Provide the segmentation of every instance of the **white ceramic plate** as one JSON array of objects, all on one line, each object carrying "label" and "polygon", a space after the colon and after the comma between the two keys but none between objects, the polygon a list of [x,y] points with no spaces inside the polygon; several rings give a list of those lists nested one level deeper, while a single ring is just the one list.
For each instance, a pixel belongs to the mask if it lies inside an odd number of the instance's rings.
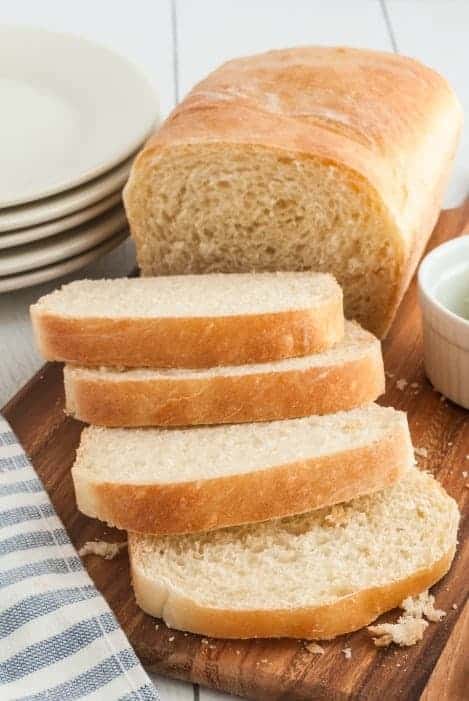
[{"label": "white ceramic plate", "polygon": [[1,166],[0,175],[0,208],[30,202],[70,189],[98,176],[126,158],[144,141],[157,122],[158,110],[156,95],[149,81],[133,63],[106,48],[76,36],[49,32],[38,28],[0,26],[0,67],[1,121],[0,140]]},{"label": "white ceramic plate", "polygon": [[47,241],[42,241],[10,249],[0,253],[0,277],[14,275],[25,271],[43,267],[64,259],[70,258],[95,246],[127,227],[127,220],[122,206],[118,205],[112,211],[103,215],[94,221],[86,223],[78,228],[56,236]]},{"label": "white ceramic plate", "polygon": [[107,174],[85,185],[62,194],[33,203],[28,205],[0,210],[0,232],[9,232],[17,229],[29,227],[51,221],[82,209],[101,200],[112,193],[120,192],[128,177],[133,158],[132,157]]},{"label": "white ceramic plate", "polygon": [[0,278],[0,293],[9,292],[29,287],[43,283],[74,272],[84,267],[116,247],[127,238],[128,234],[127,229],[116,235],[88,251],[79,255],[56,264],[21,274]]},{"label": "white ceramic plate", "polygon": [[96,204],[65,217],[38,226],[25,229],[20,229],[10,233],[0,234],[0,250],[22,245],[49,237],[69,230],[93,219],[120,203],[121,199],[121,193],[119,192],[102,200]]}]

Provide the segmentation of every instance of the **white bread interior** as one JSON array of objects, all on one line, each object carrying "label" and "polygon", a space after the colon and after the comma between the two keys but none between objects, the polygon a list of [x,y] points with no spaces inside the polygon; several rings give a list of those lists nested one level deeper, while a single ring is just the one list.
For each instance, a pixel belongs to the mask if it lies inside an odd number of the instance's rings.
[{"label": "white bread interior", "polygon": [[402,480],[386,490],[326,509],[290,518],[184,537],[157,537],[128,534],[133,584],[138,604],[147,612],[164,619],[168,626],[216,637],[295,637],[325,639],[355,630],[373,621],[383,612],[397,606],[407,597],[422,592],[443,576],[450,566],[455,550],[459,514],[457,506],[431,475],[412,468]]}]

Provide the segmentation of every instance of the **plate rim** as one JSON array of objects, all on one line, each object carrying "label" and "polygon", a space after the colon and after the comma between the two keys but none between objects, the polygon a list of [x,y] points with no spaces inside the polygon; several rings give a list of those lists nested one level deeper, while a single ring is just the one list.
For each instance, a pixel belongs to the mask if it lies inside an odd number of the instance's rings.
[{"label": "plate rim", "polygon": [[[51,240],[41,247],[40,242],[27,244],[18,248],[24,249],[15,254],[15,248],[5,249],[5,259],[10,251],[10,261],[9,268],[6,272],[2,269],[1,252],[0,253],[0,279],[47,266],[85,251],[104,241],[123,229],[128,229],[128,223],[122,206],[118,205],[112,210],[104,213],[96,219],[79,226],[74,234],[69,231],[51,238]],[[35,252],[43,258],[38,264],[33,260]],[[21,260],[26,256],[26,262]],[[72,253],[68,252],[71,247]],[[67,241],[70,236],[71,241]]]},{"label": "plate rim", "polygon": [[13,230],[4,232],[0,231],[0,251],[38,241],[51,237],[59,235],[88,222],[112,209],[122,201],[122,195],[120,191],[117,191],[106,196],[101,200],[89,206],[53,220],[35,226],[20,228]]},{"label": "plate rim", "polygon": [[0,210],[18,206],[32,204],[75,188],[99,177],[125,160],[139,148],[149,137],[157,127],[160,122],[160,113],[159,96],[149,74],[134,60],[102,43],[73,32],[60,32],[26,24],[0,23],[0,35],[14,32],[20,35],[26,33],[42,36],[58,37],[63,40],[74,42],[78,45],[91,47],[126,65],[135,75],[135,80],[140,82],[144,88],[147,101],[153,99],[154,114],[134,138],[127,140],[127,145],[111,158],[97,166],[86,169],[81,175],[70,178],[62,184],[39,189],[35,194],[27,195],[26,199],[21,196],[0,201]]},{"label": "plate rim", "polygon": [[[45,283],[72,273],[78,270],[97,259],[106,253],[114,249],[128,238],[128,232],[124,229],[97,245],[79,254],[55,263],[22,273],[0,278],[0,294],[8,292],[13,292]],[[20,282],[20,286],[8,284],[16,280]],[[67,264],[72,266],[63,271]]]},{"label": "plate rim", "polygon": [[[91,205],[108,196],[122,190],[129,177],[132,165],[136,152],[127,159],[106,173],[80,186],[40,201],[6,209],[21,210],[8,214],[0,209],[0,234],[17,229],[27,228],[47,222],[55,220]],[[35,211],[43,212],[38,216],[33,215]],[[63,205],[63,199],[67,204]],[[18,221],[24,221],[18,225]],[[24,209],[28,210],[22,213]]]}]

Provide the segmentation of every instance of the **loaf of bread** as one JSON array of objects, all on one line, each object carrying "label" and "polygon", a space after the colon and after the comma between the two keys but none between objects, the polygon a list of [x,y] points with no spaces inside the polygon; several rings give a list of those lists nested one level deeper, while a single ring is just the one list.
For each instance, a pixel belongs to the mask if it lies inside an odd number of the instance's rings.
[{"label": "loaf of bread", "polygon": [[89,427],[83,433],[72,472],[78,508],[84,513],[123,529],[145,533],[187,533],[270,519],[303,512],[372,492],[394,483],[413,464],[413,453],[405,413],[371,404],[367,407],[331,415],[274,422],[171,430],[157,429],[128,429]]},{"label": "loaf of bread", "polygon": [[326,639],[359,629],[377,618],[380,614],[397,606],[406,598],[422,592],[442,577],[449,568],[455,552],[459,514],[457,506],[430,474],[411,468],[404,478],[386,490],[326,509],[291,518],[190,536],[158,537],[129,534],[129,551],[133,584],[137,601],[144,611],[163,619],[171,627],[221,638],[286,637]]},{"label": "loaf of bread", "polygon": [[219,274],[75,281],[41,298],[29,309],[39,350],[46,359],[91,366],[201,368],[264,362],[308,354],[329,348],[343,338],[344,326],[342,291],[333,276],[319,273],[266,273],[262,274]]},{"label": "loaf of bread", "polygon": [[143,275],[249,271],[310,270],[332,272],[344,289],[346,317],[355,319],[381,337],[386,333],[437,218],[461,127],[461,108],[444,78],[415,60],[392,54],[346,48],[310,47],[275,51],[230,61],[199,83],[173,112],[136,159],[123,196]]},{"label": "loaf of bread", "polygon": [[299,358],[289,358],[275,362],[194,370],[162,369],[133,369],[120,371],[107,368],[88,368],[70,365],[64,367],[64,380],[67,412],[79,420],[92,424],[113,427],[165,426],[181,426],[280,420],[316,414],[321,415],[347,410],[373,402],[385,391],[385,377],[380,343],[374,336],[353,322],[346,322],[344,339],[328,350]]}]

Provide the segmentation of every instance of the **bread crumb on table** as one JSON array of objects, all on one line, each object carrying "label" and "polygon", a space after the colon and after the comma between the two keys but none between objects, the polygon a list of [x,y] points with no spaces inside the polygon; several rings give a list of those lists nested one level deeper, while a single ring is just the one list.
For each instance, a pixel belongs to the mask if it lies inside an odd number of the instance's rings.
[{"label": "bread crumb on table", "polygon": [[388,646],[392,643],[396,644],[402,647],[414,645],[423,638],[423,634],[429,623],[423,619],[417,619],[410,615],[405,614],[400,617],[396,623],[386,623],[373,626],[368,626],[367,630],[372,634],[375,646],[380,647]]},{"label": "bread crumb on table", "polygon": [[435,597],[427,591],[423,591],[419,596],[405,598],[400,607],[408,614],[416,618],[422,618],[424,615],[430,622],[438,622],[442,620],[446,614],[445,611],[438,609],[434,609]]},{"label": "bread crumb on table", "polygon": [[175,636],[170,636],[168,639],[169,642],[173,642],[175,640]]},{"label": "bread crumb on table", "polygon": [[344,654],[345,659],[349,660],[350,659],[352,658],[352,649],[349,647],[347,647],[342,649],[342,653]]},{"label": "bread crumb on table", "polygon": [[420,388],[420,384],[417,382],[412,382],[410,385],[411,388],[414,389],[418,389]]},{"label": "bread crumb on table", "polygon": [[424,458],[428,458],[428,450],[424,447],[415,447],[414,450],[415,454],[420,457]]},{"label": "bread crumb on table", "polygon": [[396,386],[400,391],[404,391],[407,386],[408,383],[406,379],[405,378],[401,378],[396,381]]},{"label": "bread crumb on table", "polygon": [[91,554],[99,556],[107,560],[111,560],[118,555],[120,551],[127,547],[127,542],[113,543],[98,540],[96,541],[87,541],[78,551],[79,557],[84,557]]},{"label": "bread crumb on table", "polygon": [[455,603],[453,603],[452,606],[453,609],[456,610],[458,609],[458,605]]},{"label": "bread crumb on table", "polygon": [[469,472],[467,471],[464,471],[463,470],[462,475],[465,480],[468,476]]},{"label": "bread crumb on table", "polygon": [[317,643],[313,641],[314,642],[309,642],[304,644],[305,649],[312,654],[316,654],[321,655],[325,653],[325,651],[323,647]]},{"label": "bread crumb on table", "polygon": [[157,624],[159,623],[155,624],[155,630],[158,630],[159,628],[159,624]]},{"label": "bread crumb on table", "polygon": [[[400,616],[396,623],[386,623],[367,627],[368,632],[372,635],[375,646],[380,647],[388,646],[393,643],[402,647],[414,645],[422,639],[425,630],[428,626],[428,621],[439,623],[446,614],[445,610],[435,609],[435,598],[427,590],[416,596],[406,598],[399,607],[404,610],[404,614]],[[423,619],[424,615],[428,620]]]}]

